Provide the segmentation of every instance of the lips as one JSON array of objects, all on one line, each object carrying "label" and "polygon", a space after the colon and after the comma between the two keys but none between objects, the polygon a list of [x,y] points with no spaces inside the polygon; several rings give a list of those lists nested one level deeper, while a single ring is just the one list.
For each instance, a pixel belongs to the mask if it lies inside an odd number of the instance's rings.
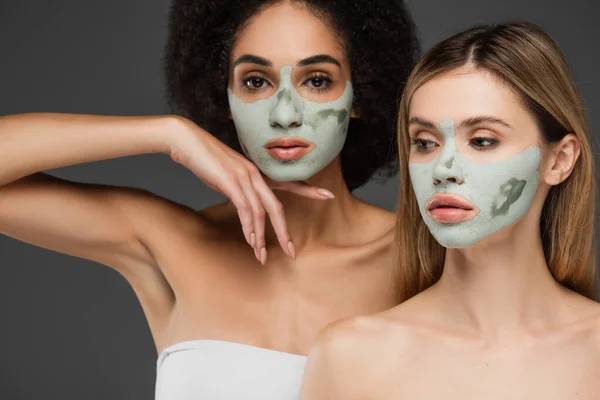
[{"label": "lips", "polygon": [[428,215],[434,220],[440,223],[456,223],[468,221],[474,217],[479,213],[479,209],[469,201],[457,195],[447,194],[436,194],[427,202],[426,206]]},{"label": "lips", "polygon": [[287,137],[285,138],[279,138],[270,140],[264,147],[268,154],[270,154],[273,158],[284,161],[296,160],[301,158],[305,155],[312,151],[316,144],[297,137]]}]

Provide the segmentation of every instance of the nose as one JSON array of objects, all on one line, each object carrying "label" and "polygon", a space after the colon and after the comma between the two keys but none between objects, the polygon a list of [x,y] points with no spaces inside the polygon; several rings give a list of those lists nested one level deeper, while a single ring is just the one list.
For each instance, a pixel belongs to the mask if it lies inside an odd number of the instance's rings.
[{"label": "nose", "polygon": [[433,179],[435,185],[450,183],[460,184],[464,183],[464,173],[460,156],[457,154],[455,145],[452,140],[448,142],[444,148],[437,161],[433,171]]},{"label": "nose", "polygon": [[284,128],[298,127],[302,125],[302,114],[294,104],[291,94],[288,88],[277,93],[277,102],[269,117],[270,126]]}]

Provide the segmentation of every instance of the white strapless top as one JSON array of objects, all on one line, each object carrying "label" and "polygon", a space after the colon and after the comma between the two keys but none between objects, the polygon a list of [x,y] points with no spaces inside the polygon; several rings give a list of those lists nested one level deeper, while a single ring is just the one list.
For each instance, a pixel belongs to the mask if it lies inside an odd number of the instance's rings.
[{"label": "white strapless top", "polygon": [[306,358],[307,357],[238,343],[215,340],[194,340],[174,344],[164,349],[159,356],[157,362],[156,395],[155,400],[298,400]]}]

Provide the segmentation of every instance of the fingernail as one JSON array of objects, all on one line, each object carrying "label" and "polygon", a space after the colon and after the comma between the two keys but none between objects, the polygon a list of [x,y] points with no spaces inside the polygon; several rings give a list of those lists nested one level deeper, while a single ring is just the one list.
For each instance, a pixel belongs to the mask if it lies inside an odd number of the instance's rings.
[{"label": "fingernail", "polygon": [[261,259],[258,252],[258,249],[254,248],[254,253],[255,257],[258,261],[262,263]]},{"label": "fingernail", "polygon": [[336,197],[331,192],[325,189],[319,189],[318,188],[317,193],[324,197],[328,198],[329,199],[333,199]]},{"label": "fingernail", "polygon": [[267,260],[267,252],[265,247],[264,247],[262,248],[261,249],[261,258],[260,260],[263,265],[265,265]]},{"label": "fingernail", "polygon": [[250,237],[250,245],[254,248],[256,244],[255,240],[255,236],[254,232],[251,232]]},{"label": "fingernail", "polygon": [[289,241],[287,245],[289,252],[292,258],[295,259],[296,257],[296,253],[295,248],[292,242],[293,241]]}]

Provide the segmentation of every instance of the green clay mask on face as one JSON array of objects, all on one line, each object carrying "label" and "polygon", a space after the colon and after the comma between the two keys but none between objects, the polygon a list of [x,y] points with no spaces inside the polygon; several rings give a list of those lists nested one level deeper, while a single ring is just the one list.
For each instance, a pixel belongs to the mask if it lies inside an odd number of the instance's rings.
[{"label": "green clay mask on face", "polygon": [[[448,119],[441,122],[440,127],[445,139],[443,149],[436,159],[428,163],[409,163],[409,170],[412,183],[423,219],[434,237],[445,248],[467,248],[522,218],[531,206],[537,188],[539,176],[538,170],[541,159],[540,148],[530,147],[520,153],[498,162],[483,163],[465,159],[459,152],[456,145],[454,122]],[[460,196],[474,204],[480,212],[468,221],[454,223],[441,223],[431,218],[426,207],[427,202],[437,193],[446,193]]]},{"label": "green clay mask on face", "polygon": [[[232,117],[242,149],[248,158],[253,161],[264,174],[276,181],[295,181],[308,179],[332,162],[340,153],[346,139],[353,99],[352,84],[347,80],[343,94],[334,101],[322,103],[308,101],[300,96],[291,81],[292,66],[285,66],[280,69],[280,81],[278,91],[269,98],[249,103],[241,100],[228,88],[229,103]],[[292,160],[282,160],[272,157],[264,147],[272,139],[296,137],[315,144],[311,151],[299,158]]]}]

